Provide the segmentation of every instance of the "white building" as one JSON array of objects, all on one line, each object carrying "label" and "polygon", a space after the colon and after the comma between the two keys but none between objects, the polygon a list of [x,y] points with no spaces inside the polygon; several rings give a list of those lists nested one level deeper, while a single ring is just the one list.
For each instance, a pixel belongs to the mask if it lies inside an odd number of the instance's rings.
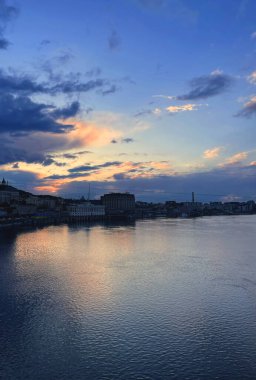
[{"label": "white building", "polygon": [[99,205],[95,205],[89,202],[84,202],[86,203],[81,203],[69,205],[68,208],[68,213],[70,217],[86,218],[91,217],[97,217],[104,216],[105,214],[105,206]]}]

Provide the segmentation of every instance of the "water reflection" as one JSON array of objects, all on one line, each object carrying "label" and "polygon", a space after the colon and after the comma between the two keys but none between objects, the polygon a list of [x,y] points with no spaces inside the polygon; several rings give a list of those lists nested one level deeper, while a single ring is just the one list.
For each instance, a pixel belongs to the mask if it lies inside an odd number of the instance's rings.
[{"label": "water reflection", "polygon": [[103,224],[54,226],[17,233],[12,231],[1,233],[0,276],[0,320],[2,331],[0,338],[0,375],[5,379],[137,379],[141,378],[164,379],[176,378],[180,379],[249,378],[254,379],[256,368],[254,361],[256,350],[256,311],[255,307],[256,285],[255,277],[256,261],[254,249],[256,232],[255,217],[221,217],[190,220],[147,220],[127,225],[107,225]]}]

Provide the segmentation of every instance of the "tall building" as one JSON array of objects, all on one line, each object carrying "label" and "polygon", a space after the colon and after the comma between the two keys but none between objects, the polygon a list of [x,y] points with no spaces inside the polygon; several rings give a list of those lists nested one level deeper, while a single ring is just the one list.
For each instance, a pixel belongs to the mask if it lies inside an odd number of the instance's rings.
[{"label": "tall building", "polygon": [[127,193],[112,193],[108,194],[104,194],[101,198],[101,203],[105,206],[106,210],[106,214],[112,215],[117,214],[125,214],[134,213],[135,209],[135,197],[133,194]]}]

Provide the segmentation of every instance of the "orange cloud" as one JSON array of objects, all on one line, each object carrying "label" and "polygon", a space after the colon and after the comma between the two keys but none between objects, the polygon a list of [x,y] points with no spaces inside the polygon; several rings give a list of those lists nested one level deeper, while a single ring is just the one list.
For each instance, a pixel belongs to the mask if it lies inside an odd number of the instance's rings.
[{"label": "orange cloud", "polygon": [[219,156],[220,152],[222,148],[220,147],[213,147],[215,148],[205,150],[203,154],[203,157],[207,159],[213,159]]},{"label": "orange cloud", "polygon": [[227,165],[232,165],[239,164],[248,157],[248,153],[246,152],[240,152],[226,159],[225,162],[219,165],[221,167],[223,167]]},{"label": "orange cloud", "polygon": [[194,104],[184,104],[186,105],[176,106],[170,106],[166,107],[166,110],[170,113],[175,113],[189,111],[194,111],[198,109],[198,105]]},{"label": "orange cloud", "polygon": [[108,144],[113,138],[117,138],[121,136],[121,133],[109,127],[102,126],[92,122],[88,123],[83,121],[68,120],[68,123],[72,122],[75,126],[75,128],[69,132],[66,136],[68,140],[68,142],[71,147],[75,147],[79,146],[83,147],[88,146],[102,146]]}]

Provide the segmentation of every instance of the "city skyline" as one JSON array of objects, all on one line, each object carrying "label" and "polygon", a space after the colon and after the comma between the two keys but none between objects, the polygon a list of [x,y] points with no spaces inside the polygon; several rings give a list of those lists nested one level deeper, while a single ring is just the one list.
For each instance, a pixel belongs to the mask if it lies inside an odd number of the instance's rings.
[{"label": "city skyline", "polygon": [[58,195],[87,194],[90,182],[94,197],[105,192],[118,191],[135,193],[137,200],[158,201],[185,197],[193,191],[202,195],[200,201],[207,201],[212,194],[212,199],[243,201],[256,198],[256,166],[255,127],[256,105],[256,3],[251,0],[199,1],[163,0],[81,1],[44,2],[0,0],[0,52],[1,56],[0,79],[1,98],[0,103],[0,175],[8,179],[13,186],[35,193]]}]

